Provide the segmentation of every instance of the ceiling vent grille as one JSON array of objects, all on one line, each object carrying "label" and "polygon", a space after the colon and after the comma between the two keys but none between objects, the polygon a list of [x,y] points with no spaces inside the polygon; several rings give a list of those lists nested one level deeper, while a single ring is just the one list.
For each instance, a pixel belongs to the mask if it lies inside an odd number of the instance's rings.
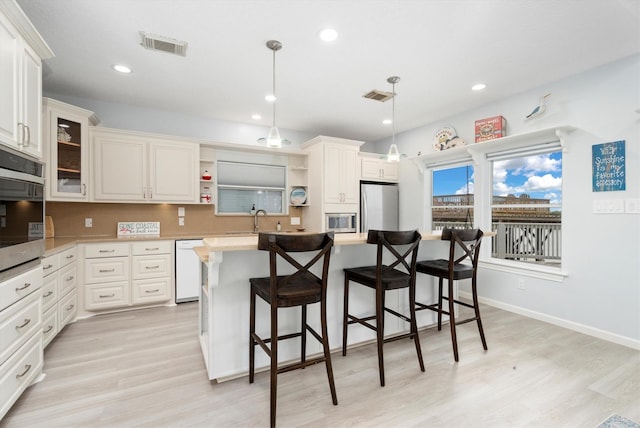
[{"label": "ceiling vent grille", "polygon": [[187,42],[156,35],[149,34],[141,31],[142,40],[141,45],[147,49],[161,51],[181,56],[186,56]]},{"label": "ceiling vent grille", "polygon": [[394,93],[377,90],[371,90],[371,91],[363,95],[364,98],[371,99],[377,101],[384,102],[388,100],[393,98],[393,94]]}]

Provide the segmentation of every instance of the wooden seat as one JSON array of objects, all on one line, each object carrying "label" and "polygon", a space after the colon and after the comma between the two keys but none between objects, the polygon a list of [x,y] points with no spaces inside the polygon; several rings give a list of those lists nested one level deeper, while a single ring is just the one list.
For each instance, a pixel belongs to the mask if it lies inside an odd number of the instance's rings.
[{"label": "wooden seat", "polygon": [[[344,287],[343,338],[342,352],[343,356],[347,354],[347,337],[348,325],[357,323],[375,331],[377,340],[380,382],[381,386],[385,386],[384,370],[383,343],[410,337],[414,342],[421,371],[425,371],[417,329],[415,314],[415,285],[417,254],[421,236],[417,231],[391,231],[369,230],[368,234],[367,243],[377,245],[376,265],[344,269],[345,280]],[[376,300],[375,315],[360,317],[349,314],[349,285],[350,281],[360,284],[375,290]],[[385,295],[387,291],[403,288],[409,288],[409,317],[385,306]],[[409,332],[384,338],[384,316],[385,312],[395,315],[410,324]],[[387,265],[383,264],[385,256],[393,261]],[[371,323],[374,319],[376,324]]]},{"label": "wooden seat", "polygon": [[[438,299],[436,303],[428,304],[416,302],[417,310],[429,309],[438,313],[438,330],[441,330],[443,314],[449,316],[449,321],[455,362],[459,361],[456,330],[456,325],[476,321],[484,349],[488,350],[482,325],[477,295],[477,270],[479,253],[483,232],[479,229],[451,229],[445,228],[442,232],[442,240],[450,240],[448,260],[443,259],[419,261],[416,268],[418,272],[433,276],[438,278]],[[454,298],[453,281],[471,278],[472,304],[467,303]],[[474,316],[460,320],[456,320],[454,304],[474,309]],[[445,278],[448,282],[448,289],[447,296],[443,296],[443,282]],[[448,309],[443,309],[442,300],[448,300]]]},{"label": "wooden seat", "polygon": [[[271,427],[275,426],[276,417],[277,375],[289,371],[321,362],[325,362],[333,404],[338,405],[332,369],[327,329],[326,303],[327,281],[331,249],[333,245],[333,233],[326,233],[303,235],[292,235],[260,233],[258,239],[258,250],[269,250],[269,261],[270,277],[250,278],[250,322],[249,355],[249,382],[254,383],[255,355],[255,346],[259,345],[270,358],[270,417]],[[301,306],[301,331],[278,336],[278,308],[290,307]],[[278,368],[278,341],[296,338],[301,339],[300,360]],[[262,339],[256,333],[256,295],[270,305],[270,337]],[[310,359],[306,359],[306,334],[307,330],[323,345],[323,355]],[[321,335],[317,333],[307,322],[307,305],[320,302],[320,314]],[[303,266],[291,253],[311,253],[312,259]],[[279,258],[288,263],[280,267],[288,272],[292,266],[296,272],[285,275],[278,275],[278,262]],[[316,264],[321,265],[321,277],[309,270]]]}]

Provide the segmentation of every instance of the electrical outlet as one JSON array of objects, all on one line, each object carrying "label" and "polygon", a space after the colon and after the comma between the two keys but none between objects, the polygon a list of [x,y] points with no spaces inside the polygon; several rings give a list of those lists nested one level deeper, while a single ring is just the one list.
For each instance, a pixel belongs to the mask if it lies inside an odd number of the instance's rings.
[{"label": "electrical outlet", "polygon": [[92,226],[92,218],[85,218],[85,228],[91,228]]},{"label": "electrical outlet", "polygon": [[524,279],[518,279],[518,283],[517,288],[520,290],[525,290],[525,284]]},{"label": "electrical outlet", "polygon": [[184,217],[179,217],[178,225],[180,226],[184,226],[185,225],[185,221]]}]

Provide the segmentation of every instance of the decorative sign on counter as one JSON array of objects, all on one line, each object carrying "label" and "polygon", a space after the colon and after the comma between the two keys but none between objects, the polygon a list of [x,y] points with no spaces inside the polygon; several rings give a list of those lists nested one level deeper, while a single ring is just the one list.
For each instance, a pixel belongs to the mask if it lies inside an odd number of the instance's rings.
[{"label": "decorative sign on counter", "polygon": [[592,188],[594,192],[611,191],[624,191],[626,188],[625,147],[625,140],[618,141],[594,145],[592,147]]},{"label": "decorative sign on counter", "polygon": [[160,235],[160,222],[117,222],[117,236],[141,236],[156,235]]}]

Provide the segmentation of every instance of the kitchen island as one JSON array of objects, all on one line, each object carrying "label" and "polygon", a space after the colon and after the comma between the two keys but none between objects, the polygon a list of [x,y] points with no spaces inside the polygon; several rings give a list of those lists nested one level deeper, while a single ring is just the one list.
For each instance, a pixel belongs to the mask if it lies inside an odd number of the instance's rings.
[{"label": "kitchen island", "polygon": [[[249,277],[269,276],[269,264],[268,251],[257,251],[257,235],[230,235],[204,238],[204,246],[196,249],[201,261],[201,276],[199,336],[209,378],[222,381],[245,375],[248,371],[249,325]],[[376,246],[366,244],[367,234],[361,233],[335,234],[330,264],[327,295],[327,315],[329,342],[332,350],[342,349],[343,292],[343,268],[375,264]],[[375,306],[375,293],[366,287],[350,287],[350,312],[356,314],[373,313]],[[422,233],[423,241],[432,241],[427,246],[424,242],[420,245],[419,260],[444,256],[448,250],[448,243],[440,241],[440,233]],[[300,329],[300,308],[279,309],[279,331],[289,333]],[[408,291],[404,289],[387,295],[386,306],[408,314]],[[269,334],[269,306],[259,298],[256,309],[257,329],[258,334]],[[365,328],[350,328],[349,333],[349,347],[375,341],[375,332]],[[425,275],[417,275],[417,301],[431,302],[433,294],[433,281]],[[279,344],[280,362],[299,358],[299,341],[284,341]],[[388,317],[384,327],[386,335],[408,330],[409,325],[394,317]],[[421,311],[417,314],[419,328],[435,323],[435,312]],[[319,331],[319,304],[308,307],[308,322]],[[267,356],[261,352],[256,352],[256,368],[267,368],[269,363]],[[320,344],[311,340],[307,342],[307,354],[311,355],[322,352]]]}]

